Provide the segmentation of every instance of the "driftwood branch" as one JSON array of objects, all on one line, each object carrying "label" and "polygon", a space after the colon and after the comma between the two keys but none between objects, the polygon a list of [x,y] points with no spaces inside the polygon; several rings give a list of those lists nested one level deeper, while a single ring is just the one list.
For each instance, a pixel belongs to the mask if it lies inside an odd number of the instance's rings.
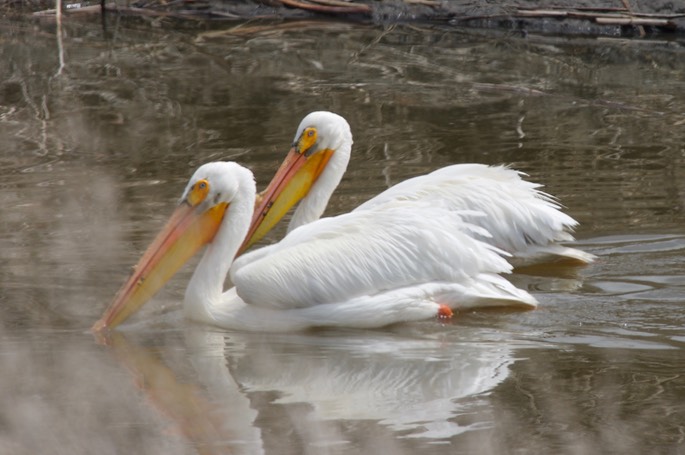
[{"label": "driftwood branch", "polygon": [[565,10],[550,9],[540,10],[524,10],[520,10],[513,16],[531,17],[571,18],[591,20],[599,24],[616,25],[634,25],[639,26],[676,27],[676,24],[672,20],[681,17],[685,17],[685,15],[672,14],[666,16],[654,14],[636,14],[614,13]]},{"label": "driftwood branch", "polygon": [[290,7],[297,8],[319,13],[336,14],[370,14],[372,10],[369,5],[356,3],[328,0],[303,1],[299,0],[278,0],[284,5]]}]

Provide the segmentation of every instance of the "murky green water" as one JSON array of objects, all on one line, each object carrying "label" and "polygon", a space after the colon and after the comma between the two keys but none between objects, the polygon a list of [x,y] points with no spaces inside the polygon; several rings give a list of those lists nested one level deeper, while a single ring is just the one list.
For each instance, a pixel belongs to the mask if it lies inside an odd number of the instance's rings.
[{"label": "murky green water", "polygon": [[[286,29],[248,29],[239,34],[170,31],[164,24],[126,25],[112,21],[105,40],[96,18],[66,24],[62,72],[53,24],[2,23],[0,112],[0,452],[17,454],[198,453],[340,454],[365,453],[685,453],[685,259],[685,178],[685,52],[680,42],[572,40],[398,27],[386,30],[341,24],[305,23]],[[107,344],[99,344],[88,331],[170,212],[196,165],[216,159],[235,159],[250,167],[264,186],[285,153],[301,117],[315,109],[334,110],[350,120],[355,138],[352,164],[328,211],[344,212],[395,182],[456,162],[511,163],[545,185],[582,224],[577,233],[581,247],[599,256],[597,263],[584,269],[556,269],[512,276],[512,280],[533,292],[542,305],[533,312],[477,312],[459,315],[447,326],[431,321],[376,330],[328,330],[286,335],[223,332],[182,321],[179,310],[190,266]]]}]

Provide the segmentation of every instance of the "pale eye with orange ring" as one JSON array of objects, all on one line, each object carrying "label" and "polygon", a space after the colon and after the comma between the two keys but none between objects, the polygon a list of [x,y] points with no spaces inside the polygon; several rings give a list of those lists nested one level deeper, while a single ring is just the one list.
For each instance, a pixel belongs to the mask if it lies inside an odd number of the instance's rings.
[{"label": "pale eye with orange ring", "polygon": [[311,155],[315,150],[311,149],[316,143],[318,139],[318,133],[315,127],[309,127],[304,129],[297,143],[297,149],[299,153],[303,153],[307,156]]},{"label": "pale eye with orange ring", "polygon": [[209,192],[209,182],[205,179],[201,179],[191,186],[187,199],[189,204],[194,207],[198,205],[203,202],[206,198]]}]

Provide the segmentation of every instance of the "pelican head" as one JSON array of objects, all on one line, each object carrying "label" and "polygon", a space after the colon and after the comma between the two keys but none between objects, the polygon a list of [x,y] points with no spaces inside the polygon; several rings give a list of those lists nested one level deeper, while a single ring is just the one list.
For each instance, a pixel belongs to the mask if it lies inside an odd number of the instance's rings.
[{"label": "pelican head", "polygon": [[[189,259],[205,245],[210,244],[214,241],[225,217],[231,212],[238,199],[243,198],[243,204],[250,208],[254,205],[255,183],[251,172],[235,163],[229,162],[214,162],[203,165],[196,170],[185,189],[178,205],[163,229],[157,236],[134,268],[130,277],[120,289],[104,314],[93,326],[94,331],[115,327],[126,319],[150,299],[181,267]],[[226,260],[230,264],[248,229],[247,220],[242,227],[233,225],[229,235],[237,240],[234,250]],[[249,219],[249,211],[242,216]]]},{"label": "pelican head", "polygon": [[313,202],[305,207],[302,203],[294,216],[301,218],[295,224],[304,224],[320,217],[333,191],[340,181],[349,161],[352,143],[351,128],[344,118],[334,113],[325,111],[317,111],[306,115],[299,125],[292,146],[285,159],[268,186],[258,197],[249,233],[241,248],[241,252],[262,238],[293,206],[306,197]]}]

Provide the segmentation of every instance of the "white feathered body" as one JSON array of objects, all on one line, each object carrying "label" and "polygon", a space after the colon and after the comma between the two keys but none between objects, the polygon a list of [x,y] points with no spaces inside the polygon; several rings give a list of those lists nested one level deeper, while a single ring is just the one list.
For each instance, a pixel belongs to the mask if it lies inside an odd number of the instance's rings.
[{"label": "white feathered body", "polygon": [[320,220],[295,229],[280,242],[245,255],[235,261],[231,270],[231,277],[238,296],[264,318],[272,312],[280,314],[278,324],[293,324],[305,326],[334,325],[361,327],[376,327],[398,322],[424,319],[437,316],[440,304],[454,308],[514,305],[534,307],[537,301],[529,294],[515,287],[498,274],[510,272],[511,266],[504,258],[505,253],[475,237],[489,235],[481,228],[463,220],[465,216],[477,218],[481,215],[465,211],[457,211],[415,202],[391,201],[371,209]]},{"label": "white feathered body", "polygon": [[467,280],[481,273],[507,273],[511,268],[494,248],[473,238],[473,230],[484,236],[484,231],[464,222],[459,212],[421,206],[413,203],[391,202],[384,207],[319,220],[294,230],[279,243],[268,248],[267,256],[255,261],[248,255],[237,260],[232,269],[232,279],[242,297],[249,302],[263,302],[270,306],[283,308],[309,306],[312,302],[332,303],[355,297],[433,281],[453,282]]}]

